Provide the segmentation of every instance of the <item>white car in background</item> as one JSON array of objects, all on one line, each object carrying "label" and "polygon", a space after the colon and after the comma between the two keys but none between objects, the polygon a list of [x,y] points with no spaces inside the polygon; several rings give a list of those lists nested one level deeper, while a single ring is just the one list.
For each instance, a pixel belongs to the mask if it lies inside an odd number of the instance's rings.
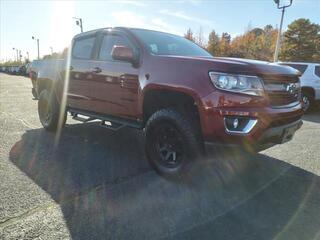
[{"label": "white car in background", "polygon": [[320,101],[320,63],[316,63],[296,62],[279,62],[278,64],[292,67],[300,71],[302,75],[301,75],[300,79],[302,91],[302,94],[303,108],[305,112],[309,110],[317,101]]}]

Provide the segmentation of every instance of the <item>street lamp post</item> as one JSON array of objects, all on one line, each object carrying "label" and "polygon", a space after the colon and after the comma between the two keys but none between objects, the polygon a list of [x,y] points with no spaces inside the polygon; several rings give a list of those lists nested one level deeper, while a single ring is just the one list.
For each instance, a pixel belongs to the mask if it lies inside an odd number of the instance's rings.
[{"label": "street lamp post", "polygon": [[37,41],[37,49],[38,57],[38,61],[40,58],[39,45],[39,41],[38,37],[37,39],[33,36],[32,35],[32,39]]},{"label": "street lamp post", "polygon": [[275,0],[273,1],[277,4],[277,8],[279,9],[282,9],[282,13],[281,17],[280,26],[278,33],[276,45],[274,56],[274,62],[276,62],[278,61],[279,49],[280,51],[281,37],[283,21],[285,10],[285,8],[290,7],[292,5],[292,1],[294,0],[290,0],[290,2],[286,5],[280,6],[280,0]]},{"label": "street lamp post", "polygon": [[82,18],[78,18],[74,17],[72,18],[76,19],[76,25],[80,26],[81,32],[82,34],[83,30],[83,27]]},{"label": "street lamp post", "polygon": [[20,60],[19,59],[18,57],[19,51],[19,50],[15,48],[11,48],[16,51],[16,61]]},{"label": "street lamp post", "polygon": [[51,52],[51,56],[53,53],[53,47],[50,47]]},{"label": "street lamp post", "polygon": [[16,58],[15,48],[12,48],[12,49],[14,52],[14,61]]}]

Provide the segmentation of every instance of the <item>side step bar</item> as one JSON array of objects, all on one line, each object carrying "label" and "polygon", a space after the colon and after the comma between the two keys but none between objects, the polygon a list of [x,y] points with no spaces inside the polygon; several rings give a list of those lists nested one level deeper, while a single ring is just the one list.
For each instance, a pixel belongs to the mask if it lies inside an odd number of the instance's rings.
[{"label": "side step bar", "polygon": [[121,128],[125,127],[125,125],[116,123],[110,123],[112,122],[102,120],[100,126],[102,126],[102,127],[116,131],[120,130]]},{"label": "side step bar", "polygon": [[83,115],[84,117],[79,116],[78,113],[71,113],[73,119],[84,123],[87,122],[92,121],[97,119],[92,117],[87,117]]},{"label": "side step bar", "polygon": [[119,130],[124,127],[130,127],[140,129],[142,128],[142,124],[138,121],[125,119],[107,115],[101,115],[94,113],[86,111],[75,109],[73,109],[69,108],[68,110],[70,113],[73,119],[84,123],[89,122],[95,120],[101,120],[100,126],[116,131]]}]

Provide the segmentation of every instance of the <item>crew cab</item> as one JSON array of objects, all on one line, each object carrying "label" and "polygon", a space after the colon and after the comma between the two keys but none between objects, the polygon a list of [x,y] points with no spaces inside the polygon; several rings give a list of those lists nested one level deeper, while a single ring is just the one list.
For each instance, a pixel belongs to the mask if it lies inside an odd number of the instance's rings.
[{"label": "crew cab", "polygon": [[200,158],[211,145],[241,146],[246,151],[254,153],[271,146],[289,141],[302,124],[301,117],[303,113],[300,92],[299,72],[293,68],[269,63],[251,60],[214,57],[196,44],[182,37],[166,33],[141,29],[117,27],[100,29],[79,34],[74,37],[68,59],[57,61],[49,67],[40,69],[37,78],[37,90],[39,94],[38,111],[40,120],[44,128],[51,131],[58,131],[65,123],[68,111],[74,119],[84,122],[99,120],[102,126],[114,130],[118,130],[124,127],[131,127],[144,130],[146,155],[154,169],[162,174],[175,175],[187,166],[189,161]]},{"label": "crew cab", "polygon": [[306,112],[316,105],[316,103],[320,102],[320,63],[295,62],[279,62],[280,65],[284,65],[292,67],[300,71],[301,75],[300,79],[301,85],[302,96],[303,110]]}]

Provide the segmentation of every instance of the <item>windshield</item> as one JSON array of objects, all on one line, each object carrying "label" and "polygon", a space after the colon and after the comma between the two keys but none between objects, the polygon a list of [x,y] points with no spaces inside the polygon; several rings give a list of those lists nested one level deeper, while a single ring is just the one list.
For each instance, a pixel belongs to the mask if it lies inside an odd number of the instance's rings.
[{"label": "windshield", "polygon": [[139,29],[132,29],[131,31],[143,42],[150,53],[154,55],[172,55],[179,56],[202,57],[213,57],[208,52],[196,44],[185,38],[176,35],[165,33],[154,31],[145,30]]}]

